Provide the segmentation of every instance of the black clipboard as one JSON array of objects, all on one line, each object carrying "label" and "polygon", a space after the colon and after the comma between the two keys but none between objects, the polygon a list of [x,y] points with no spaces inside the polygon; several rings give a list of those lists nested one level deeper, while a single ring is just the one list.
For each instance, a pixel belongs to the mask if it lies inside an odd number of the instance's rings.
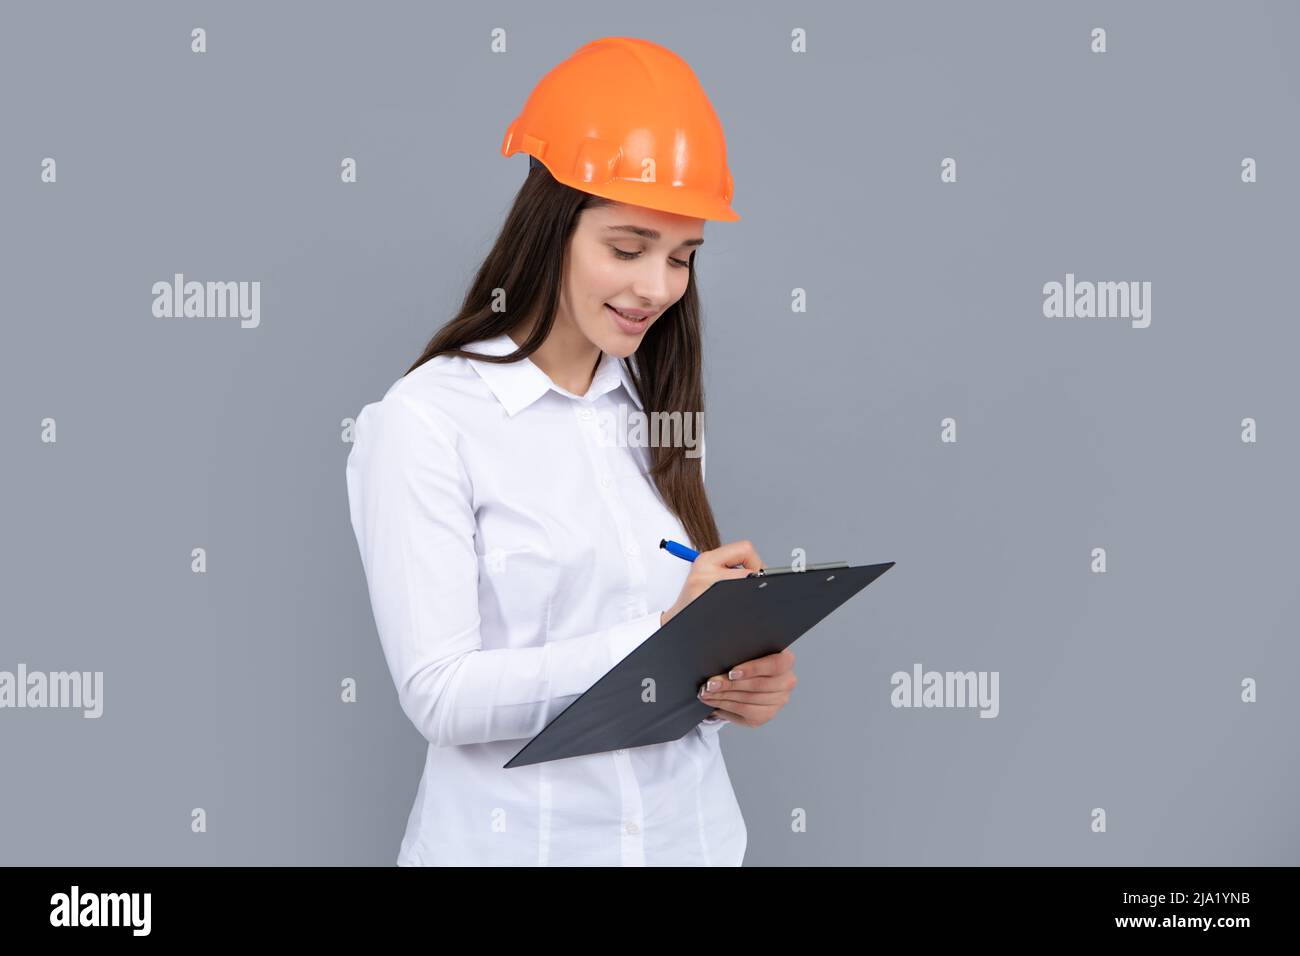
[{"label": "black clipboard", "polygon": [[891,568],[895,562],[855,566],[838,562],[795,568],[764,569],[744,577],[718,581],[643,642],[562,711],[505,764],[505,769],[561,759],[676,740],[690,732],[714,707],[699,700],[696,693],[704,680],[747,660],[780,652]]}]

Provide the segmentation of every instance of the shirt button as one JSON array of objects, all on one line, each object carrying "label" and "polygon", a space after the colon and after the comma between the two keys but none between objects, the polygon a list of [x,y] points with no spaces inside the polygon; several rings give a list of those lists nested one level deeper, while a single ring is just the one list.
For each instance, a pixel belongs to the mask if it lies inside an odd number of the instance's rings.
[{"label": "shirt button", "polygon": [[627,823],[624,827],[625,834],[634,835],[640,832],[639,827],[634,823]]},{"label": "shirt button", "polygon": [[633,542],[625,548],[626,553],[631,556],[637,556],[640,552],[639,546]]},{"label": "shirt button", "polygon": [[613,752],[618,755],[624,755],[627,753],[626,749],[617,749]]},{"label": "shirt button", "polygon": [[590,408],[583,407],[578,410],[578,415],[580,419],[586,420],[590,420],[594,414]]},{"label": "shirt button", "polygon": [[600,483],[601,487],[605,488],[609,488],[611,486],[612,482],[609,476],[603,475],[600,479]]}]

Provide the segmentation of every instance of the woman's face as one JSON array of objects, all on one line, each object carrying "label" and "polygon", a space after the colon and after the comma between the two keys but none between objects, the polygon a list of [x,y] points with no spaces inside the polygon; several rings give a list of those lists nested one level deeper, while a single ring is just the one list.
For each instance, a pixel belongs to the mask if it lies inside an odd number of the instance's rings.
[{"label": "woman's face", "polygon": [[[632,205],[617,203],[590,208],[582,212],[571,240],[561,301],[561,314],[570,315],[583,335],[600,349],[621,359],[635,352],[649,327],[686,292],[689,272],[688,261],[694,249],[702,243],[703,220]],[[610,306],[636,316],[645,315],[639,323],[620,318]]]}]

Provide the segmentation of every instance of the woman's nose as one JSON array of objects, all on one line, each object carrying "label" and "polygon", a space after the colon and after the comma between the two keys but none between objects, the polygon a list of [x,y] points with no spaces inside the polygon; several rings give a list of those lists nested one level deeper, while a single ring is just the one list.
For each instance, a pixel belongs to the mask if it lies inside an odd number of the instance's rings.
[{"label": "woman's nose", "polygon": [[642,308],[660,309],[667,298],[671,278],[668,271],[672,267],[666,263],[659,265],[647,263],[638,273],[632,288],[634,293],[643,304]]}]

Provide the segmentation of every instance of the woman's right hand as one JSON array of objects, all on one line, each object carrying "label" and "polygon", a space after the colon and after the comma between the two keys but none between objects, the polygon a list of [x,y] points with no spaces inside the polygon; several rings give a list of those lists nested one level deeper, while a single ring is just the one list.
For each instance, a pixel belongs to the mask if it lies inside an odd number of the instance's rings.
[{"label": "woman's right hand", "polygon": [[[700,552],[692,564],[691,570],[674,605],[661,614],[661,627],[718,580],[741,578],[764,567],[760,557],[750,541],[743,540],[720,546],[713,550]],[[732,565],[742,565],[733,569]]]}]

